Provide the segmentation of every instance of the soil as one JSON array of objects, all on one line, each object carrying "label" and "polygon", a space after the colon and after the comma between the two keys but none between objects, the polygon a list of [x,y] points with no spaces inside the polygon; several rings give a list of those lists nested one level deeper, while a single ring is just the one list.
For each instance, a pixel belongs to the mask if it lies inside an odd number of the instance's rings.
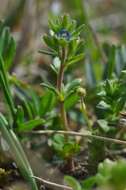
[{"label": "soil", "polygon": [[74,163],[74,167],[70,169],[69,170],[66,163],[63,164],[59,167],[60,171],[64,173],[65,174],[72,176],[79,180],[86,178],[88,174],[87,166],[87,162],[85,161],[86,162],[82,162],[82,161],[77,159],[76,157],[73,161]]},{"label": "soil", "polygon": [[21,181],[22,179],[22,177],[21,177],[17,167],[16,168],[16,164],[12,161],[7,162],[9,163],[5,163],[5,162],[1,164],[0,169],[0,188],[4,188],[6,183],[6,187],[7,186],[15,182],[16,181]]},{"label": "soil", "polygon": [[[87,152],[83,151],[73,159],[74,165],[74,169],[70,170],[71,169],[66,168],[66,164],[61,163],[58,165],[59,164],[54,164],[50,161],[47,162],[45,159],[45,152],[44,148],[47,150],[47,148],[46,146],[42,146],[43,148],[41,148],[37,150],[32,150],[29,146],[29,148],[25,146],[24,149],[27,154],[28,159],[30,162],[34,172],[36,176],[40,176],[39,177],[52,182],[60,184],[64,184],[64,175],[70,175],[80,180],[85,178],[88,176],[87,165]],[[9,190],[11,186],[11,190],[30,190],[30,188],[20,175],[15,163],[14,163],[13,159],[11,159],[4,162],[0,163],[0,168],[4,169],[7,173],[8,175],[5,176],[5,181],[4,179],[3,183],[4,184],[0,183],[0,188],[5,190]],[[58,190],[58,188],[47,187],[43,186],[40,182],[40,189],[43,190]],[[47,152],[46,153],[48,156],[50,153],[51,152]]]}]

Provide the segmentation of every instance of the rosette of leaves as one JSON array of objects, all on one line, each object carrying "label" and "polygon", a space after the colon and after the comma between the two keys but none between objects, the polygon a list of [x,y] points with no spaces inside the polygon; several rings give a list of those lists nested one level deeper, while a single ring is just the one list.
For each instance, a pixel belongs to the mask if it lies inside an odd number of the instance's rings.
[{"label": "rosette of leaves", "polygon": [[67,66],[79,61],[83,59],[84,55],[84,41],[80,39],[80,34],[84,28],[84,25],[77,27],[77,23],[76,21],[71,19],[68,15],[63,15],[65,16],[57,17],[54,19],[49,20],[49,24],[50,32],[49,34],[44,36],[43,38],[48,47],[48,50],[41,50],[41,52],[47,54],[51,55],[55,57],[59,57],[60,60],[62,60],[62,49],[66,48],[65,49],[65,55],[66,53],[65,60],[65,66]]},{"label": "rosette of leaves", "polygon": [[80,151],[80,147],[79,144],[77,144],[73,138],[69,138],[66,143],[66,138],[65,140],[64,135],[60,135],[56,134],[52,139],[52,146],[58,157],[59,157],[63,160],[65,160],[71,158],[71,156],[75,155],[76,154]]}]

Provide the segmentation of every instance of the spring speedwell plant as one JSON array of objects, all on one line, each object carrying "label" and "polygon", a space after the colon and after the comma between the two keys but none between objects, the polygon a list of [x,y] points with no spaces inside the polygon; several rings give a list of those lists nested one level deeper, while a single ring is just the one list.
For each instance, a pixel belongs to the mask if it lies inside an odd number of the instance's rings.
[{"label": "spring speedwell plant", "polygon": [[[64,82],[65,77],[65,73],[70,66],[80,61],[84,58],[84,45],[85,45],[84,41],[80,39],[80,34],[84,28],[84,24],[78,27],[76,21],[71,19],[68,15],[64,15],[51,20],[49,20],[49,34],[43,36],[43,39],[47,46],[47,50],[40,50],[40,52],[45,54],[50,55],[54,58],[57,58],[58,62],[58,64],[53,63],[52,65],[51,63],[51,68],[55,71],[56,75],[56,84],[54,87],[52,84],[48,83],[42,83],[41,85],[47,88],[52,91],[55,95],[57,99],[59,106],[61,124],[60,129],[68,131],[70,130],[70,128],[67,117],[67,107],[68,99],[70,98],[74,100],[74,96],[82,97],[82,93],[81,96],[78,89],[81,87],[81,79],[74,79],[73,81],[66,83]],[[53,147],[60,156],[65,159],[70,159],[68,158],[72,156],[71,155],[76,153],[79,149],[75,141],[71,141],[67,134],[66,136],[59,135],[55,135],[54,137],[53,144],[52,142]],[[60,138],[60,142],[59,144],[59,140]]]}]

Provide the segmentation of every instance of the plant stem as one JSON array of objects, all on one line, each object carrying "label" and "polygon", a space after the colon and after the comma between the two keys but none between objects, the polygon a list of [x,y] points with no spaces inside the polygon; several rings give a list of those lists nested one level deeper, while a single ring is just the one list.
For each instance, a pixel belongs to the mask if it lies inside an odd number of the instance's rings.
[{"label": "plant stem", "polygon": [[62,119],[61,117],[64,127],[64,129],[67,131],[69,131],[67,117],[66,112],[64,106],[64,102],[61,102],[60,105],[60,111],[61,115]]},{"label": "plant stem", "polygon": [[85,120],[90,131],[92,130],[91,124],[89,120],[85,106],[84,100],[82,96],[81,99],[81,110],[83,114]]},{"label": "plant stem", "polygon": [[45,179],[40,178],[36,176],[31,176],[34,178],[42,182],[43,184],[55,187],[68,190],[73,190],[71,187],[59,184],[45,180]]},{"label": "plant stem", "polygon": [[[64,76],[64,71],[66,56],[67,53],[65,48],[62,48],[61,62],[59,72],[57,78],[57,88],[59,92],[61,95],[62,96],[62,88]],[[59,104],[60,110],[60,114],[63,126],[65,131],[69,131],[68,125],[67,116],[64,105],[64,96],[62,101],[62,97],[61,98]],[[72,170],[73,168],[72,169],[73,164],[73,160],[71,156],[67,161],[67,163],[69,163]],[[68,134],[64,134],[64,137],[67,143],[68,140]]]},{"label": "plant stem", "polygon": [[57,89],[61,92],[62,85],[64,76],[64,65],[62,60],[60,67],[59,73],[57,77]]},{"label": "plant stem", "polygon": [[[61,63],[59,71],[57,78],[57,88],[60,94],[61,92],[62,94],[62,87],[64,76],[64,68],[66,57],[66,51],[64,47],[62,50],[61,61]],[[60,113],[63,125],[64,126],[64,130],[69,130],[68,128],[68,124],[67,117],[64,105],[64,100],[60,100]]]}]

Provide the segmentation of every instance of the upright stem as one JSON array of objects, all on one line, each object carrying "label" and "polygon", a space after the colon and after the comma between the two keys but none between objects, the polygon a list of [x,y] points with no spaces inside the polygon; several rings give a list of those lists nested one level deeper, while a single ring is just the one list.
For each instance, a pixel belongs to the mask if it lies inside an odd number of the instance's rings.
[{"label": "upright stem", "polygon": [[64,127],[65,130],[68,131],[69,131],[67,117],[66,112],[64,106],[64,102],[60,102],[60,109],[61,117]]},{"label": "upright stem", "polygon": [[64,72],[64,65],[62,60],[59,72],[57,78],[57,88],[59,91],[60,92],[61,92],[62,82],[63,84]]},{"label": "upright stem", "polygon": [[81,110],[84,118],[90,131],[92,130],[91,124],[89,119],[87,113],[84,102],[84,100],[81,96]]},{"label": "upright stem", "polygon": [[[62,89],[62,87],[64,76],[64,65],[66,57],[66,51],[64,47],[62,50],[61,63],[59,71],[57,78],[57,88],[60,93],[61,93]],[[68,124],[67,117],[64,105],[64,100],[60,100],[60,113],[63,124],[65,130],[68,130]]]},{"label": "upright stem", "polygon": [[[62,88],[64,76],[64,70],[65,64],[67,53],[65,48],[62,48],[61,63],[59,71],[57,78],[57,88],[60,94],[61,92],[62,94]],[[65,110],[64,101],[64,97],[62,101],[62,99],[60,99],[59,106],[60,110],[60,114],[63,125],[65,131],[69,131],[68,124],[67,115]],[[72,157],[71,157],[66,160],[66,164],[69,168],[71,171],[74,167],[74,165]],[[68,134],[64,134],[65,140],[68,141]]]}]

